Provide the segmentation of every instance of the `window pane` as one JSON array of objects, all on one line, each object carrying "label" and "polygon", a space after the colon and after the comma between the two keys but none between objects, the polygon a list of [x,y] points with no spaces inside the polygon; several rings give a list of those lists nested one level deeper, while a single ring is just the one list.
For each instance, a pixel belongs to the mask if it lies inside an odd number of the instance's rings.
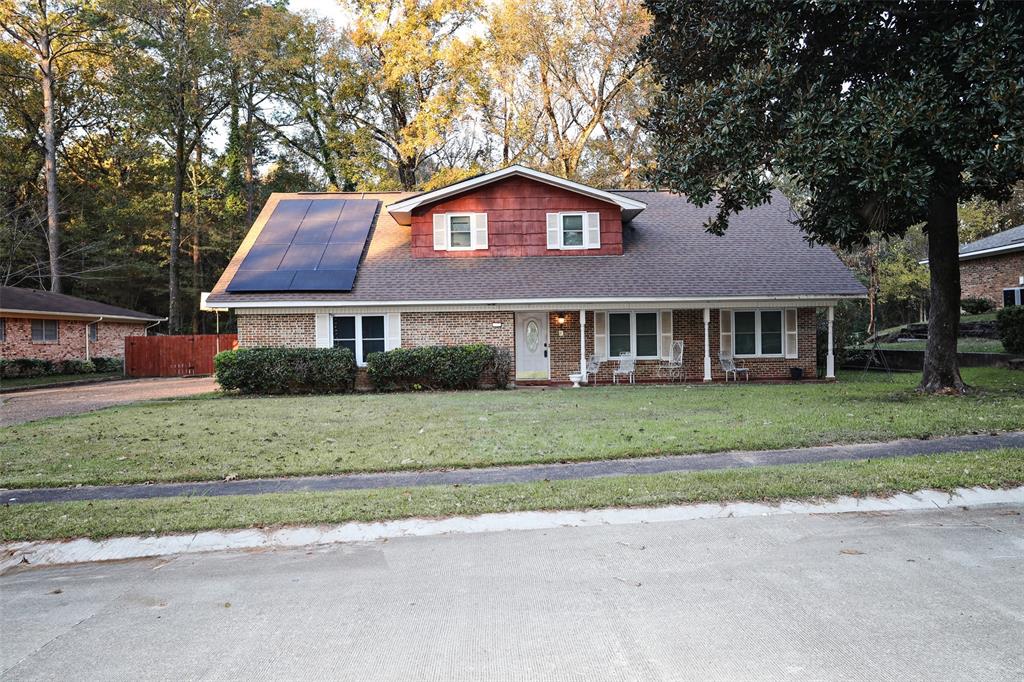
[{"label": "window pane", "polygon": [[355,339],[350,339],[344,340],[336,339],[334,342],[334,348],[348,348],[355,355],[356,345]]},{"label": "window pane", "polygon": [[567,215],[562,217],[562,241],[564,246],[583,246],[583,217],[579,215]]},{"label": "window pane", "polygon": [[467,247],[471,246],[471,239],[470,218],[467,216],[454,216],[450,218],[450,246],[455,247]]},{"label": "window pane", "polygon": [[351,316],[337,316],[333,318],[333,339],[355,339],[355,318]]},{"label": "window pane", "polygon": [[97,341],[98,335],[98,323],[93,323],[88,326],[89,341]]},{"label": "window pane", "polygon": [[363,339],[383,339],[385,335],[384,332],[384,316],[364,316],[362,319],[362,335]]},{"label": "window pane", "polygon": [[735,333],[755,333],[755,312],[737,312],[734,314],[735,324]]},{"label": "window pane", "polygon": [[657,334],[657,313],[637,313],[635,317],[636,319],[636,332],[638,336],[642,334]]},{"label": "window pane", "polygon": [[363,361],[365,362],[370,354],[384,351],[384,339],[376,340],[368,340],[364,339],[363,344]]},{"label": "window pane", "polygon": [[745,333],[734,335],[735,355],[752,355],[756,353],[755,340],[755,334],[751,333]]},{"label": "window pane", "polygon": [[[658,354],[658,338],[656,334],[650,335],[642,335],[638,333],[636,339],[637,357],[656,357]],[[639,319],[638,324],[639,327]]]},{"label": "window pane", "polygon": [[54,342],[58,340],[58,322],[54,320],[32,320],[32,338],[33,342]]},{"label": "window pane", "polygon": [[630,334],[630,315],[627,313],[620,313],[616,314],[608,314],[609,324],[609,333],[613,335],[623,334],[627,336]]},{"label": "window pane", "polygon": [[624,335],[609,335],[609,357],[614,358],[625,352],[630,352],[630,338],[628,334]]},{"label": "window pane", "polygon": [[761,311],[761,353],[766,355],[782,353],[782,311]]}]

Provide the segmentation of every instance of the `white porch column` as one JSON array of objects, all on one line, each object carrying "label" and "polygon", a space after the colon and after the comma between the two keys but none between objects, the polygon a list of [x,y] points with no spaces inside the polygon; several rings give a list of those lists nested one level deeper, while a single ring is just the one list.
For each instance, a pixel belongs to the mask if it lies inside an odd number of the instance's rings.
[{"label": "white porch column", "polygon": [[827,355],[826,370],[826,378],[835,379],[834,354],[833,349],[834,345],[833,336],[834,306],[829,306],[827,315],[828,325]]},{"label": "white porch column", "polygon": [[580,328],[580,373],[582,376],[582,382],[586,384],[588,380],[586,372],[587,365],[586,350],[586,310],[581,308],[579,312],[580,320],[579,324]]},{"label": "white porch column", "polygon": [[710,308],[705,307],[703,311],[704,337],[704,373],[703,380],[709,383],[712,379],[712,367],[710,353],[710,339],[709,334],[710,312]]}]

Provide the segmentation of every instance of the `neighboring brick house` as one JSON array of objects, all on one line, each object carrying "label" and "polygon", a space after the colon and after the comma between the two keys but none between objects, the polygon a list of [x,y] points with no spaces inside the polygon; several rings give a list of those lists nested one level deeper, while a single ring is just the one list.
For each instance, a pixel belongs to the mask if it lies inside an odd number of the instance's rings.
[{"label": "neighboring brick house", "polygon": [[[698,208],[679,195],[650,191],[603,191],[516,165],[425,193],[302,193],[272,195],[207,301],[236,311],[240,346],[350,347],[362,366],[370,353],[397,347],[488,342],[513,353],[517,381],[566,382],[596,355],[602,362],[597,381],[607,382],[622,352],[636,356],[638,380],[656,379],[676,340],[682,342],[687,379],[709,381],[723,378],[718,355],[731,356],[755,378],[786,378],[795,366],[814,377],[817,371],[816,309],[831,310],[840,299],[865,297],[864,288],[828,247],[810,245],[791,221],[789,202],[777,192],[770,203],[735,216],[725,236],[710,235],[703,227],[714,208]],[[831,346],[825,376],[834,377]]]},{"label": "neighboring brick house", "polygon": [[999,307],[1024,304],[1024,233],[1024,224],[959,247],[962,298],[986,298]]},{"label": "neighboring brick house", "polygon": [[146,329],[163,318],[72,296],[18,287],[0,287],[0,358],[8,360],[22,358],[40,359],[55,362],[70,360],[86,360],[98,357],[124,357],[124,336],[146,335]]}]

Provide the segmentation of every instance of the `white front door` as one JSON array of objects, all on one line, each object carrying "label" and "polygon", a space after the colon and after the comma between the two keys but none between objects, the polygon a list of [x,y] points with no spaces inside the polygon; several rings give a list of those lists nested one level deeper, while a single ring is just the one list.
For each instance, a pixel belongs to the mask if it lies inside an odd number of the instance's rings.
[{"label": "white front door", "polygon": [[545,380],[549,378],[548,317],[546,313],[516,313],[516,379],[536,379]]}]

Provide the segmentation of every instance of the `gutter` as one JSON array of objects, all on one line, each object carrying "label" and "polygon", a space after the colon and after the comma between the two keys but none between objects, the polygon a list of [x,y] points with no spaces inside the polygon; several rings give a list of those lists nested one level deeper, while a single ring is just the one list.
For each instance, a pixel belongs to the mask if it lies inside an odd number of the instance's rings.
[{"label": "gutter", "polygon": [[[86,327],[85,342],[85,359],[88,363],[91,359],[90,339],[89,328],[92,324],[97,324],[104,319],[104,316],[100,316],[95,320],[93,322],[87,323]],[[97,337],[98,335],[98,326],[97,328]]]},{"label": "gutter", "polygon": [[[963,261],[983,257],[1019,251],[1024,251],[1024,244],[1018,242],[1012,244],[958,254],[958,260]],[[928,265],[929,259],[918,260],[918,265]]]}]

